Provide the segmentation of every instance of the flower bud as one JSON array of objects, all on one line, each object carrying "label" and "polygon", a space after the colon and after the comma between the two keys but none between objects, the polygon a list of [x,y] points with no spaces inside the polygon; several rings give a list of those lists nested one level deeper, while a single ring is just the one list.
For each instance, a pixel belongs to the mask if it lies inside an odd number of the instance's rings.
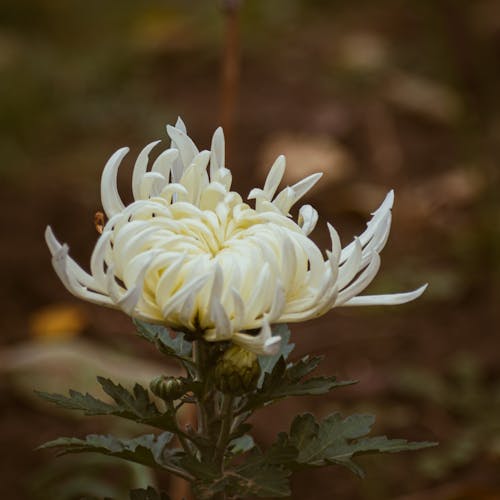
[{"label": "flower bud", "polygon": [[256,387],[260,374],[260,366],[256,355],[252,352],[246,350],[236,345],[234,345],[227,349],[217,362],[215,369],[215,385],[221,392],[234,395],[241,395],[252,390]]},{"label": "flower bud", "polygon": [[185,394],[187,388],[182,378],[177,378],[169,376],[158,376],[150,382],[150,390],[157,396],[167,401],[172,401],[178,399]]}]

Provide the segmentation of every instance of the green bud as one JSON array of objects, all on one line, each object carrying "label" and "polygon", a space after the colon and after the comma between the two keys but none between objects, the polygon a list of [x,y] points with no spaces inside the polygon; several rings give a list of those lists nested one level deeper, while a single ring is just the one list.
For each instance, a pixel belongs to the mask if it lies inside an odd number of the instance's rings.
[{"label": "green bud", "polygon": [[167,401],[172,401],[178,399],[185,394],[187,388],[182,378],[177,378],[169,376],[158,376],[150,382],[150,390],[157,396]]},{"label": "green bud", "polygon": [[215,369],[214,377],[216,386],[221,392],[237,396],[255,389],[260,375],[260,366],[256,355],[236,345],[231,345],[218,360]]}]

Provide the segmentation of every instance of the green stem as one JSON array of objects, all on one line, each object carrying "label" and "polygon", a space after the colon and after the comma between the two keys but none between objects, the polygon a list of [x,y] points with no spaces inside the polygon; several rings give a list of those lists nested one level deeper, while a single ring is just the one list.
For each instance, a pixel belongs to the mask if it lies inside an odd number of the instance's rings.
[{"label": "green stem", "polygon": [[221,468],[223,468],[224,455],[227,447],[229,437],[233,419],[233,410],[234,396],[226,394],[223,396],[223,401],[221,409],[221,422],[219,435],[215,450],[215,455],[214,457],[217,464],[220,464]]},{"label": "green stem", "polygon": [[187,481],[191,482],[195,481],[195,477],[190,474],[183,469],[177,467],[172,465],[163,464],[162,467],[163,469],[167,470],[171,473],[180,477],[186,480]]},{"label": "green stem", "polygon": [[190,444],[189,445],[188,440],[194,443],[193,439],[180,429],[178,422],[176,412],[173,401],[169,401],[167,404],[171,412],[173,413],[177,437],[181,445],[185,452],[188,456],[192,456],[192,452]]},{"label": "green stem", "polygon": [[198,433],[203,437],[207,437],[208,424],[207,423],[207,413],[205,405],[206,385],[206,352],[203,344],[203,340],[198,340],[193,343],[193,359],[197,369],[197,381],[199,381],[203,384],[203,388],[197,402],[197,417]]}]

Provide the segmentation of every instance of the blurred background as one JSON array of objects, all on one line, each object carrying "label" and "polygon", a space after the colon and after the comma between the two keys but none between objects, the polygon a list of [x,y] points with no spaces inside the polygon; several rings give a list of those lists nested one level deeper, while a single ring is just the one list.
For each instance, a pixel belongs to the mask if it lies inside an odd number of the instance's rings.
[{"label": "blurred background", "polygon": [[[67,293],[53,272],[43,238],[44,226],[51,224],[57,236],[70,245],[72,256],[86,267],[97,236],[93,215],[100,209],[99,180],[104,161],[119,147],[130,145],[132,158],[148,141],[166,137],[164,126],[181,115],[197,145],[209,148],[212,131],[224,123],[235,190],[244,192],[261,183],[275,156],[283,152],[288,158],[287,184],[319,169],[326,174],[307,200],[322,216],[312,237],[322,249],[328,246],[326,220],[336,225],[344,245],[363,230],[366,221],[391,187],[396,193],[393,227],[380,272],[369,292],[405,291],[429,281],[429,290],[417,302],[395,308],[339,309],[304,325],[293,325],[294,357],[309,352],[326,355],[321,371],[361,382],[319,398],[293,400],[265,410],[254,422],[256,439],[265,446],[279,430],[287,429],[295,412],[313,411],[319,418],[332,411],[377,413],[377,434],[440,442],[440,447],[416,453],[359,458],[368,475],[363,482],[337,466],[295,476],[292,499],[500,500],[500,372],[499,355],[500,215],[498,158],[500,151],[500,2],[492,0],[358,0],[247,0],[227,11],[214,0],[87,0],[3,0],[0,10],[0,186],[2,241],[0,248],[2,323],[0,342],[0,493],[9,500],[66,500],[92,496],[124,498],[129,487],[155,482],[182,499],[184,485],[151,476],[149,470],[91,456],[55,459],[51,453],[33,449],[56,436],[112,431],[121,436],[139,431],[111,419],[86,418],[56,410],[33,397],[33,388],[64,392],[70,387],[97,394],[95,374],[109,374],[119,381],[138,378],[146,382],[160,372],[176,372],[135,336],[132,324],[126,316],[75,300]],[[119,174],[125,197],[130,196],[131,158]]]}]

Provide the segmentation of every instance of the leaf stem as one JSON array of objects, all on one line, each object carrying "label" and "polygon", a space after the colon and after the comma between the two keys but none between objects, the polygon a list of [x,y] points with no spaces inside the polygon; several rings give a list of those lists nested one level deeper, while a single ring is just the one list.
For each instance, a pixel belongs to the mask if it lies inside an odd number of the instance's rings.
[{"label": "leaf stem", "polygon": [[173,413],[173,419],[176,431],[175,433],[182,447],[187,455],[191,457],[193,456],[191,447],[188,440],[195,444],[194,440],[180,428],[177,418],[176,410],[173,401],[167,402],[169,410]]},{"label": "leaf stem", "polygon": [[162,468],[169,471],[169,472],[182,478],[186,480],[187,481],[191,482],[195,481],[195,477],[193,476],[183,469],[177,467],[173,465],[163,464],[162,463]]}]

